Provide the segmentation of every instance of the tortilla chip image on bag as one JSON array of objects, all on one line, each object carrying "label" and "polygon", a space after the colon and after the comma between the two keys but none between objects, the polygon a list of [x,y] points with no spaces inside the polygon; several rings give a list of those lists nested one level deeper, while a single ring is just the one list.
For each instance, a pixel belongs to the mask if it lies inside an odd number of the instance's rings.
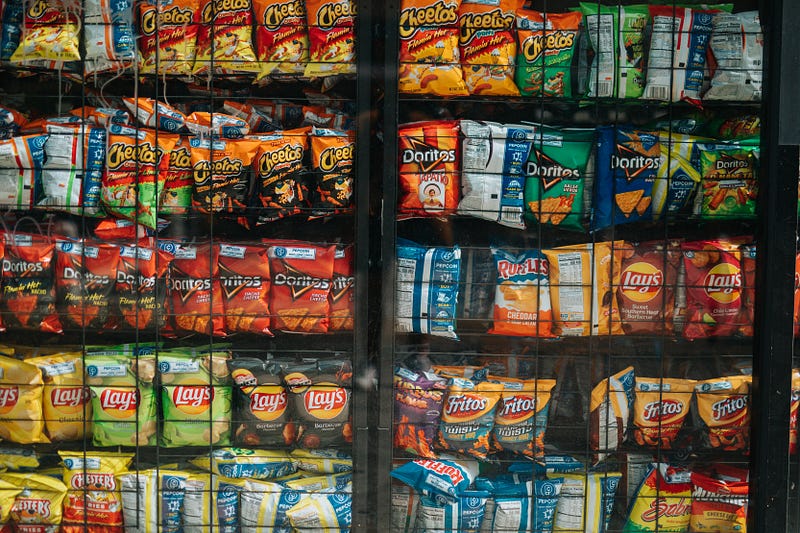
[{"label": "tortilla chip image on bag", "polygon": [[22,533],[59,533],[63,515],[62,506],[68,489],[61,480],[46,475],[33,473],[4,473],[0,475],[0,480],[16,487],[22,491],[16,496],[10,510],[10,517],[14,524],[14,531]]},{"label": "tortilla chip image on bag", "polygon": [[693,393],[694,381],[668,378],[648,378],[636,376],[633,420],[633,433],[636,443],[642,446],[664,449],[665,450],[674,449],[679,435],[689,412]]},{"label": "tortilla chip image on bag", "polygon": [[196,54],[196,42],[200,13],[198,0],[144,0],[138,4],[138,70],[140,74],[176,75],[187,76],[191,74]]},{"label": "tortilla chip image on bag", "polygon": [[0,437],[4,440],[22,444],[45,443],[49,441],[44,434],[45,427],[42,397],[44,388],[43,383],[42,372],[37,366],[8,357],[0,356]]},{"label": "tortilla chip image on bag", "polygon": [[438,448],[483,459],[491,452],[491,437],[495,422],[495,413],[500,403],[504,384],[484,381],[477,383],[469,379],[451,378],[448,384],[447,393],[443,405],[437,441]]},{"label": "tortilla chip image on bag", "polygon": [[45,428],[49,439],[54,442],[79,440],[91,435],[92,413],[89,390],[84,384],[84,367],[81,353],[60,353],[58,354],[25,359],[27,363],[37,366],[42,372],[44,384],[42,397]]},{"label": "tortilla chip image on bag", "polygon": [[519,254],[515,254],[496,248],[492,248],[496,269],[496,285],[494,303],[494,322],[489,334],[542,337],[552,337],[553,314],[550,302],[550,288],[548,282],[549,266],[546,257],[537,250],[524,251]]},{"label": "tortilla chip image on bag", "polygon": [[177,352],[169,353],[162,352],[159,356],[158,368],[160,377],[163,417],[163,426],[161,436],[161,445],[167,447],[214,445],[226,446],[230,444],[230,437],[232,392],[230,374],[227,364],[230,355],[223,353],[214,353],[202,355],[185,355]]},{"label": "tortilla chip image on bag", "polygon": [[516,14],[516,21],[519,44],[515,80],[520,92],[524,96],[536,96],[573,98],[572,66],[579,40],[582,16],[578,10],[570,13],[546,13],[525,9],[517,9]]},{"label": "tortilla chip image on bag", "polygon": [[447,384],[447,380],[432,372],[415,372],[403,367],[396,367],[394,375],[394,447],[406,452],[428,458],[436,458],[433,447],[441,416]]},{"label": "tortilla chip image on bag", "polygon": [[293,444],[295,440],[296,427],[293,421],[286,388],[283,382],[281,365],[274,361],[266,361],[251,357],[238,357],[228,362],[234,386],[236,399],[237,397],[233,431],[235,444],[250,446],[264,445],[275,446],[288,446]]},{"label": "tortilla chip image on bag", "polygon": [[749,452],[750,436],[750,387],[753,376],[737,375],[698,382],[695,386],[695,404],[694,417],[699,422],[694,425],[702,427],[703,442],[711,448],[727,451],[741,451],[745,453]]},{"label": "tortilla chip image on bag", "polygon": [[599,382],[591,392],[589,409],[590,437],[590,443],[591,449],[597,451],[596,458],[597,463],[607,457],[609,452],[616,451],[627,439],[631,413],[633,408],[634,400],[635,373],[634,368],[630,366]]},{"label": "tortilla chip image on bag", "polygon": [[170,266],[168,288],[174,322],[177,331],[184,334],[193,333],[217,336],[226,336],[224,300],[220,282],[218,261],[219,253],[219,246],[208,244],[197,246],[179,245]]},{"label": "tortilla chip image on bag", "polygon": [[549,379],[531,379],[525,380],[502,377],[494,377],[490,375],[487,380],[503,385],[501,400],[497,407],[492,435],[493,448],[498,451],[510,451],[531,458],[540,458],[544,456],[544,438],[548,420],[551,390],[555,387],[557,381]]},{"label": "tortilla chip image on bag", "polygon": [[224,298],[226,333],[246,332],[265,335],[270,335],[270,311],[268,305],[270,286],[269,260],[266,246],[239,246],[231,244],[220,244],[218,262],[221,291]]}]

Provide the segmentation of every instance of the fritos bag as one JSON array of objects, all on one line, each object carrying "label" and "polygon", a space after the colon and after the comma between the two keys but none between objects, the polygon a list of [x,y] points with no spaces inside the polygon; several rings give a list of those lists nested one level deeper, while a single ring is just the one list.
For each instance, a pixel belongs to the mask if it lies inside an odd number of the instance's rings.
[{"label": "fritos bag", "polygon": [[14,531],[21,533],[59,533],[63,515],[62,506],[68,489],[61,480],[46,475],[33,473],[4,473],[0,475],[0,480],[10,484],[22,490],[16,497],[10,510],[10,517],[14,524]]},{"label": "fritos bag", "polygon": [[92,409],[88,387],[84,386],[84,367],[81,353],[66,353],[30,358],[25,361],[39,368],[43,376],[43,415],[47,434],[51,442],[58,442],[79,440],[91,434]]},{"label": "fritos bag", "polygon": [[158,213],[168,215],[186,214],[191,207],[192,196],[194,181],[189,138],[181,136],[170,153],[169,164],[165,174],[162,194],[159,204]]},{"label": "fritos bag", "polygon": [[68,487],[63,514],[62,533],[77,533],[85,531],[91,533],[123,533],[123,506],[117,476],[126,471],[134,457],[133,453],[124,454],[112,452],[80,452],[58,451],[64,468],[63,477],[64,484]]},{"label": "fritos bag", "polygon": [[106,328],[113,312],[111,296],[114,291],[119,263],[120,249],[116,246],[86,241],[75,241],[57,240],[56,248],[55,280],[58,306],[62,323],[65,328],[87,328],[99,330]]},{"label": "fritos bag", "polygon": [[176,75],[187,76],[191,74],[196,54],[196,41],[200,17],[199,0],[144,0],[138,4],[139,16],[138,70],[140,74]]},{"label": "fritos bag", "polygon": [[123,331],[144,330],[163,327],[166,323],[168,311],[166,302],[167,286],[167,277],[171,256],[153,248],[150,240],[137,244],[120,246],[119,251],[120,258],[115,287],[115,291],[118,317],[114,327]]},{"label": "fritos bag", "polygon": [[307,243],[286,241],[269,247],[268,252],[272,282],[269,307],[273,314],[273,329],[279,331],[306,333],[328,333],[330,324],[329,314],[330,310],[329,295],[331,290],[336,246],[324,246]]},{"label": "fritos bag", "polygon": [[394,375],[394,447],[409,453],[428,458],[436,458],[433,447],[439,424],[448,380],[432,372],[414,372],[404,367],[396,367]]},{"label": "fritos bag", "polygon": [[75,3],[68,0],[45,0],[35,2],[25,3],[25,17],[23,22],[21,39],[19,45],[10,58],[11,63],[29,63],[33,61],[52,61],[61,63],[81,60],[79,49],[79,31],[81,20],[81,3]]},{"label": "fritos bag", "polygon": [[749,491],[749,474],[746,470],[722,464],[717,464],[709,471],[702,472],[694,471],[691,476],[693,486],[691,516],[688,530],[695,532],[733,533],[747,533],[747,518]]},{"label": "fritos bag", "polygon": [[570,98],[573,96],[572,65],[578,45],[582,16],[578,11],[567,13],[545,13],[520,8],[516,13],[516,21],[519,44],[515,80],[521,94],[525,96]]},{"label": "fritos bag", "polygon": [[42,172],[45,156],[44,146],[48,140],[48,135],[26,135],[0,141],[0,206],[22,210],[29,210],[40,201]]},{"label": "fritos bag", "polygon": [[163,427],[160,440],[163,447],[171,447],[211,445],[225,446],[230,444],[231,410],[232,393],[230,375],[227,364],[230,355],[223,353],[214,353],[202,355],[188,355],[177,352],[169,353],[161,352],[158,367],[160,376],[163,417]]},{"label": "fritos bag", "polygon": [[247,207],[250,188],[249,169],[258,149],[260,142],[252,139],[234,140],[216,140],[192,138],[190,142],[191,159],[194,176],[194,191],[191,204],[201,213],[232,213],[242,211]]},{"label": "fritos bag", "polygon": [[527,380],[489,376],[489,381],[500,384],[503,389],[501,399],[496,411],[492,436],[492,448],[497,451],[510,451],[531,458],[540,458],[544,456],[544,439],[549,413],[551,390],[556,386],[556,381],[549,379],[531,379]]},{"label": "fritos bag", "polygon": [[8,357],[0,356],[0,437],[4,440],[22,444],[45,443],[50,442],[44,434],[45,423],[44,423],[42,398],[43,392],[43,380],[41,370],[35,365]]},{"label": "fritos bag", "polygon": [[256,225],[265,224],[285,217],[299,214],[308,202],[308,188],[305,182],[307,170],[305,166],[305,156],[308,150],[308,127],[259,137],[261,143],[254,160],[255,181],[254,202],[259,208]]},{"label": "fritos bag", "polygon": [[53,273],[55,244],[43,237],[16,233],[18,234],[5,234],[5,249],[2,263],[3,297],[0,302],[3,314],[2,323],[9,328],[35,329],[48,333],[62,333],[62,326],[56,311],[56,293]]},{"label": "fritos bag", "polygon": [[504,384],[485,381],[477,383],[469,379],[451,378],[448,384],[447,392],[444,402],[437,441],[437,446],[441,449],[472,456],[484,460],[491,451],[491,437],[495,422],[495,413],[501,399],[501,395],[504,390]]},{"label": "fritos bag", "polygon": [[649,467],[646,475],[637,489],[627,519],[623,532],[628,533],[650,531],[686,532],[691,518],[692,502],[692,493],[691,472],[685,469],[674,467],[665,463],[652,463]]},{"label": "fritos bag", "polygon": [[753,377],[745,375],[737,375],[701,381],[695,385],[695,399],[696,409],[692,412],[699,423],[694,425],[703,428],[702,437],[704,443],[711,448],[727,451],[740,451],[745,454],[749,451],[750,431],[750,385]]},{"label": "fritos bag", "polygon": [[496,286],[494,302],[494,324],[489,333],[503,335],[543,337],[552,337],[553,314],[550,302],[550,288],[548,284],[549,265],[545,256],[538,250],[524,251],[519,254],[515,254],[496,248],[492,248],[496,269]]},{"label": "fritos bag", "polygon": [[355,74],[355,34],[356,2],[352,0],[306,0],[306,12],[308,25],[309,45],[309,59],[303,75],[310,78],[343,74]]},{"label": "fritos bag", "polygon": [[270,335],[270,313],[268,302],[270,287],[270,279],[269,260],[266,247],[240,246],[229,244],[220,244],[218,260],[220,284],[224,300],[226,332],[231,333],[243,332]]},{"label": "fritos bag", "polygon": [[261,68],[258,79],[274,74],[303,74],[309,59],[309,41],[305,2],[298,0],[287,2],[280,0],[254,0],[255,24],[256,28],[255,39],[256,52]]},{"label": "fritos bag", "polygon": [[695,381],[689,380],[662,378],[648,378],[636,376],[633,420],[633,432],[636,443],[641,446],[656,447],[665,450],[674,449],[679,434],[689,411]]},{"label": "fritos bag", "polygon": [[311,135],[312,168],[314,172],[315,194],[313,199],[312,216],[325,216],[352,211],[353,205],[354,179],[353,172],[355,154],[354,133],[350,131],[342,131],[314,128]]},{"label": "fritos bag", "polygon": [[200,0],[199,7],[200,16],[197,37],[196,54],[192,75],[204,75],[244,73],[258,73],[260,69],[252,43],[252,0],[225,1],[221,0]]},{"label": "fritos bag", "polygon": [[549,263],[551,301],[555,323],[552,334],[566,336],[615,335],[624,334],[618,318],[619,314],[617,300],[613,288],[619,285],[620,265],[624,243],[620,241],[614,241],[563,247],[543,251]]},{"label": "fritos bag", "polygon": [[399,29],[400,44],[399,57],[400,68],[399,77],[399,89],[400,93],[421,94],[432,94],[444,96],[468,96],[469,92],[463,78],[460,62],[458,17],[461,0],[402,0],[400,8]]},{"label": "fritos bag", "polygon": [[352,331],[354,327],[355,303],[355,295],[354,256],[353,245],[338,245],[335,254],[331,290],[329,294],[330,306],[330,318],[329,331]]},{"label": "fritos bag", "polygon": [[257,358],[244,357],[230,360],[228,364],[234,384],[235,394],[237,398],[233,432],[234,432],[234,443],[247,446],[289,446],[294,443],[296,427],[292,419],[287,392],[282,380],[282,369],[276,361],[264,361]]},{"label": "fritos bag", "polygon": [[444,216],[454,213],[458,205],[460,184],[458,171],[460,159],[459,125],[458,121],[429,121],[401,125],[398,133],[400,158],[399,175],[399,196],[398,219],[425,216]]},{"label": "fritos bag", "polygon": [[168,286],[168,290],[174,322],[177,330],[183,333],[198,333],[206,335],[226,336],[224,299],[220,282],[218,262],[219,246],[207,244],[197,246],[189,245],[179,245],[170,266]]},{"label": "fritos bag", "polygon": [[635,374],[634,367],[630,366],[597,383],[591,393],[589,408],[590,440],[591,449],[597,451],[596,458],[598,462],[606,458],[609,452],[616,451],[626,441],[630,420],[630,416],[634,403]]}]

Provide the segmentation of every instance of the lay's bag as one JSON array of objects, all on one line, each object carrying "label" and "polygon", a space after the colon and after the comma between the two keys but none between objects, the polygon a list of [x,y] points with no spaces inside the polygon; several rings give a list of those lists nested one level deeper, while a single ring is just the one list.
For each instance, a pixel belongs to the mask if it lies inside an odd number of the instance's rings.
[{"label": "lay's bag", "polygon": [[43,380],[41,370],[35,365],[9,357],[0,356],[0,439],[22,444],[45,443],[49,441],[44,434],[44,423],[42,397],[43,391]]},{"label": "lay's bag", "polygon": [[52,442],[79,440],[91,434],[92,412],[88,388],[84,386],[84,367],[81,353],[64,352],[57,354],[26,359],[26,362],[35,365],[41,370],[44,382],[43,395],[43,412],[47,434]]}]

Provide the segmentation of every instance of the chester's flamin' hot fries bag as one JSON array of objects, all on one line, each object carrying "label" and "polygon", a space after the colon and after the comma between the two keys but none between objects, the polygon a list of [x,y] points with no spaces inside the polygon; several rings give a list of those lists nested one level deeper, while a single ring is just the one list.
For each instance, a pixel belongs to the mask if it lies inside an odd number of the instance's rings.
[{"label": "chester's flamin' hot fries bag", "polygon": [[355,0],[306,0],[306,10],[310,48],[308,64],[304,72],[304,76],[312,78],[316,77],[355,73],[355,32],[356,4]]},{"label": "chester's flamin' hot fries bag", "polygon": [[262,78],[271,74],[303,74],[309,59],[309,39],[306,18],[306,6],[304,0],[295,0],[287,2],[282,0],[254,0],[255,22],[256,28],[255,39],[256,51],[261,68],[258,78]]},{"label": "chester's flamin' hot fries bag", "polygon": [[462,0],[459,12],[459,47],[464,77],[469,93],[473,95],[493,95],[518,96],[520,92],[514,82],[514,66],[517,50],[515,35],[513,31],[515,24],[515,11],[522,6],[524,0],[499,0],[489,3],[482,0]]},{"label": "chester's flamin' hot fries bag", "polygon": [[663,378],[647,378],[636,376],[633,420],[635,441],[639,445],[667,450],[673,448],[679,433],[689,412],[695,381],[690,380]]},{"label": "chester's flamin' hot fries bag", "polygon": [[168,74],[186,76],[191,74],[196,54],[196,42],[200,13],[198,0],[144,0],[138,4],[139,16],[138,70],[140,74],[151,74],[156,73],[160,75]]},{"label": "chester's flamin' hot fries bag", "polygon": [[590,398],[589,414],[590,432],[590,445],[592,449],[597,451],[597,462],[607,458],[607,452],[615,451],[626,440],[630,419],[630,415],[634,402],[634,368],[630,366],[599,382],[592,391]]},{"label": "chester's flamin' hot fries bag", "polygon": [[697,408],[694,414],[703,429],[702,438],[712,448],[727,451],[738,451],[745,452],[749,451],[750,431],[749,389],[753,377],[745,375],[738,375],[707,380],[699,382],[695,385],[695,403]]},{"label": "chester's flamin' hot fries bag", "polygon": [[226,331],[230,333],[247,332],[265,335],[270,335],[270,311],[268,305],[270,282],[269,260],[266,247],[240,246],[229,244],[220,244],[218,261],[220,282],[224,299]]},{"label": "chester's flamin' hot fries bag", "polygon": [[501,384],[503,390],[501,400],[496,410],[492,438],[493,448],[498,451],[507,450],[531,458],[539,458],[544,456],[544,437],[548,419],[551,391],[556,384],[554,379],[534,379],[526,380],[489,376],[489,381]]},{"label": "chester's flamin' hot fries bag", "polygon": [[582,16],[579,12],[563,13],[545,13],[520,8],[516,13],[517,32],[520,45],[518,50],[515,80],[520,92],[525,96],[572,97],[572,65],[578,43],[578,39]]},{"label": "chester's flamin' hot fries bag", "polygon": [[438,446],[442,449],[473,456],[483,460],[491,450],[490,440],[495,421],[495,413],[505,386],[501,383],[494,383],[485,381],[477,383],[464,378],[452,378],[449,383],[443,407],[438,436]]},{"label": "chester's flamin' hot fries bag", "polygon": [[191,204],[202,213],[233,213],[243,210],[247,205],[247,199],[250,191],[249,170],[261,142],[253,139],[231,140],[216,140],[193,138],[189,142],[194,176],[194,191]]},{"label": "chester's flamin' hot fries bag", "polygon": [[399,56],[400,67],[399,78],[399,89],[401,93],[422,94],[435,94],[445,96],[468,96],[469,92],[463,78],[460,64],[458,15],[461,0],[402,0],[399,24],[400,47]]},{"label": "chester's flamin' hot fries bag", "polygon": [[549,262],[550,280],[550,292],[555,324],[553,334],[567,336],[611,335],[624,333],[619,320],[619,310],[613,288],[619,285],[620,265],[624,243],[619,241],[577,245],[543,251]]},{"label": "chester's flamin' hot fries bag", "polygon": [[62,506],[68,489],[61,480],[46,475],[31,473],[0,473],[0,479],[23,490],[16,496],[9,515],[14,523],[14,531],[21,533],[59,533],[63,515]]},{"label": "chester's flamin' hot fries bag", "polygon": [[79,50],[79,29],[81,21],[81,3],[68,0],[40,0],[25,3],[25,17],[22,27],[22,36],[18,47],[9,60],[13,63],[29,63],[40,60],[59,62],[79,61],[81,57]]},{"label": "chester's flamin' hot fries bag", "polygon": [[52,442],[80,440],[91,434],[92,412],[88,389],[84,383],[84,367],[81,353],[63,353],[26,359],[27,363],[37,366],[42,372],[44,382],[43,395],[43,411],[46,432]]},{"label": "chester's flamin' hot fries bag", "polygon": [[179,245],[171,263],[169,278],[169,292],[175,327],[179,332],[188,333],[193,332],[208,335],[225,336],[225,312],[218,266],[219,246],[208,244],[197,246]]},{"label": "chester's flamin' hot fries bag", "polygon": [[43,386],[42,372],[37,366],[8,357],[0,356],[0,439],[22,444],[43,443],[49,442],[44,432],[43,406],[42,402]]},{"label": "chester's flamin' hot fries bag", "polygon": [[200,0],[199,6],[200,16],[195,61],[192,72],[195,76],[200,75],[246,73],[258,73],[260,69],[252,44],[252,0]]},{"label": "chester's flamin' hot fries bag", "polygon": [[504,335],[546,337],[552,337],[553,316],[550,300],[550,288],[548,284],[548,261],[542,253],[536,250],[526,251],[516,255],[500,249],[492,248],[497,272],[494,305],[494,324],[489,333]]}]

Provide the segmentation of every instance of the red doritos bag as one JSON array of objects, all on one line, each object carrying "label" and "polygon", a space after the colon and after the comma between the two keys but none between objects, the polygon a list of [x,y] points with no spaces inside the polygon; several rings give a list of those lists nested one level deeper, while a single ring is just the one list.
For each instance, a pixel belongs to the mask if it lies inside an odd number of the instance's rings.
[{"label": "red doritos bag", "polygon": [[353,245],[337,246],[335,256],[331,291],[329,295],[330,303],[330,320],[329,331],[352,331],[354,327],[354,283],[355,283],[353,258]]},{"label": "red doritos bag", "polygon": [[69,328],[89,328],[97,330],[104,329],[109,323],[111,312],[111,295],[114,289],[119,261],[119,248],[115,246],[84,241],[73,241],[61,240],[56,243],[57,252],[55,274],[58,305],[63,325]]},{"label": "red doritos bag", "polygon": [[266,247],[248,246],[241,246],[229,244],[220,244],[218,261],[221,287],[224,298],[226,329],[228,333],[245,332],[270,335],[270,313],[268,303],[270,288],[270,273]]},{"label": "red doritos bag", "polygon": [[218,272],[219,247],[208,244],[198,246],[188,245],[179,245],[171,264],[168,286],[176,330],[185,333],[198,333],[217,336],[226,336],[224,314],[225,310]]},{"label": "red doritos bag", "polygon": [[120,246],[120,260],[115,287],[118,317],[115,326],[121,330],[143,330],[151,328],[163,328],[166,322],[167,311],[166,304],[166,276],[171,258],[170,255],[154,248],[151,240],[145,240],[137,245]]}]

